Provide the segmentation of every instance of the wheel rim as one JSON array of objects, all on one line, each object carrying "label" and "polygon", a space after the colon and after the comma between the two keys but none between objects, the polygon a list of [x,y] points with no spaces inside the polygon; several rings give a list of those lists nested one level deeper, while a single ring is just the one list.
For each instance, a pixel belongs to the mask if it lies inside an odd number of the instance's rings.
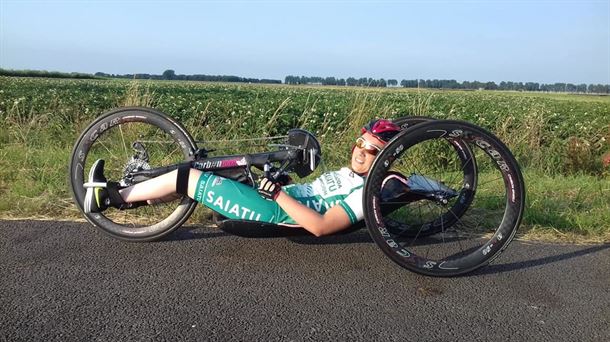
[{"label": "wheel rim", "polygon": [[[393,141],[376,160],[366,185],[365,208],[373,208],[378,214],[367,215],[367,225],[373,237],[387,255],[402,266],[427,274],[436,275],[465,273],[490,261],[512,237],[521,218],[523,193],[521,176],[513,157],[503,144],[486,132],[469,125],[429,123],[413,128]],[[417,179],[424,189],[402,199],[398,205],[382,198],[380,194],[382,180],[388,172],[399,172],[412,179]],[[388,212],[387,206],[392,206],[394,211]]]},{"label": "wheel rim", "polygon": [[[182,131],[179,126],[172,127],[175,123],[169,122],[162,117],[148,114],[135,116],[132,111],[104,117],[92,124],[77,144],[72,163],[72,186],[77,204],[82,206],[85,190],[82,185],[86,180],[91,165],[98,159],[105,159],[105,177],[111,181],[123,180],[126,168],[139,166],[143,168],[163,166],[183,161],[189,158],[193,148],[192,142]],[[193,202],[187,197],[181,197],[171,201],[127,210],[108,209],[102,213],[86,214],[87,219],[112,234],[125,237],[148,237],[167,230],[168,225],[181,220]],[[136,153],[132,146],[133,142],[138,142],[143,146],[149,157],[149,161],[145,163],[141,160],[131,160]]]}]

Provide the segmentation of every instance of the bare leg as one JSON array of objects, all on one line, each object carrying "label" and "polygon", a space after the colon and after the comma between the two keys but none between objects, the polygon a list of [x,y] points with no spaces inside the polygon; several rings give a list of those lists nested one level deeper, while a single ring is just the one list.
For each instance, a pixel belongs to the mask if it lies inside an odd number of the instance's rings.
[{"label": "bare leg", "polygon": [[[121,197],[128,203],[166,198],[170,198],[169,196],[176,194],[176,186],[177,170],[176,170],[157,177],[129,187],[119,190]],[[194,199],[197,183],[202,172],[192,168],[189,173],[188,196]]]}]

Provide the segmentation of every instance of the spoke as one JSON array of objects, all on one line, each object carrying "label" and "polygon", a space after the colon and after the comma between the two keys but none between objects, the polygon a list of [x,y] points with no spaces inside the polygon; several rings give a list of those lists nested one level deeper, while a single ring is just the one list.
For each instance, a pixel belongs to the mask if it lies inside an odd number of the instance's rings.
[{"label": "spoke", "polygon": [[[169,153],[165,155],[165,157],[160,161],[160,165],[164,165],[166,162],[168,157],[172,157],[175,152],[179,150],[180,150],[180,146],[178,146],[175,148]],[[172,159],[168,160],[171,161],[171,160]]]},{"label": "spoke", "polygon": [[[431,248],[429,245],[426,249],[426,253],[425,258],[428,259],[428,256]],[[421,232],[423,225],[420,225],[420,229],[419,229],[417,234],[414,239],[415,241]],[[423,205],[423,204],[419,206],[418,205],[418,210],[420,214],[420,220],[422,217],[421,212],[421,208]]]},{"label": "spoke", "polygon": [[[446,243],[445,238],[445,237],[444,230],[445,232],[444,226],[444,222],[442,220],[442,214],[441,217],[441,238],[443,242],[444,245]],[[434,212],[434,208],[432,208],[433,213]]]},{"label": "spoke", "polygon": [[[464,249],[461,243],[461,241],[460,234],[458,230],[454,228],[456,233],[456,239],[462,253],[464,252]],[[457,217],[457,216],[450,207],[448,210],[454,217],[456,217],[458,221],[457,221],[452,225],[454,226],[460,222],[461,218]]]},{"label": "spoke", "polygon": [[[154,208],[151,208],[151,205],[146,205],[144,206],[135,210],[143,209],[142,210],[144,215],[139,215],[143,217],[143,221],[146,220],[146,225],[150,225],[152,221],[153,222],[157,220],[154,210]],[[153,213],[151,215],[151,211],[152,209]],[[141,223],[144,224],[144,222]]]},{"label": "spoke", "polygon": [[[458,224],[464,227],[467,227],[466,223],[462,221],[462,219],[455,214],[452,210],[447,211],[450,213],[457,219],[456,224]],[[480,224],[477,222],[476,228],[480,227]],[[458,233],[459,234],[458,230],[456,228],[456,233]]]},{"label": "spoke", "polygon": [[129,213],[128,215],[127,211],[121,211],[117,214],[120,215],[122,218],[122,225],[129,227],[133,227],[132,222],[129,217]]},{"label": "spoke", "polygon": [[[432,185],[425,176],[423,178],[425,181],[429,186],[429,187],[434,189],[434,185],[433,187]],[[416,172],[416,174],[422,175],[423,177],[423,173],[421,171],[420,173],[419,167],[418,169],[415,165],[414,168]],[[407,160],[411,160],[410,158]],[[413,164],[412,162],[411,165]]]},{"label": "spoke", "polygon": [[504,198],[507,196],[505,195],[487,195],[483,196],[480,196],[477,198],[481,199],[496,198]]},{"label": "spoke", "polygon": [[461,141],[465,146],[471,152],[467,160],[464,163],[459,157],[460,155],[456,149],[456,147],[450,144],[461,165],[461,169],[454,171],[457,173],[451,179],[449,185],[453,185],[460,176],[462,177],[459,188],[463,189],[464,185],[465,175],[464,170],[465,172],[466,167],[474,166],[473,160],[477,160],[474,155],[474,152],[465,141],[461,140]]},{"label": "spoke", "polygon": [[126,161],[129,160],[129,153],[128,153],[125,141],[123,132],[122,125],[118,125],[121,138],[123,144],[123,148],[125,153],[125,159]]},{"label": "spoke", "polygon": [[137,140],[141,143],[145,143],[162,144],[172,144],[176,142],[173,140]]},{"label": "spoke", "polygon": [[[423,224],[418,222],[419,228],[415,238],[413,239],[411,243],[408,247],[412,247],[414,244],[417,238],[421,232],[424,225],[429,223],[431,222],[426,222]],[[419,209],[420,217],[420,221],[425,221],[422,219],[421,208],[423,206],[420,206]],[[425,202],[429,209],[431,207],[429,202]],[[431,211],[432,212],[434,212],[433,207]],[[426,219],[427,221],[427,218]]]},{"label": "spoke", "polygon": [[501,176],[497,178],[494,178],[496,179],[486,181],[482,183],[478,184],[478,186],[481,186],[492,182],[496,182],[495,181],[503,179],[503,177]]},{"label": "spoke", "polygon": [[119,160],[119,158],[115,156],[115,154],[104,144],[103,140],[98,140],[95,142],[99,142],[100,145],[110,154],[112,158]]}]

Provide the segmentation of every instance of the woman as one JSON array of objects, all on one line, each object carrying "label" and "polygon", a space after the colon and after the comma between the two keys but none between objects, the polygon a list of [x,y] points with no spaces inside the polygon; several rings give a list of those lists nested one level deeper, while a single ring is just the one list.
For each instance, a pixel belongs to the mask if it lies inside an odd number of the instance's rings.
[{"label": "woman", "polygon": [[119,207],[129,207],[130,203],[166,198],[177,193],[185,194],[228,218],[259,221],[283,225],[301,226],[316,236],[328,235],[342,230],[363,219],[362,199],[364,180],[377,154],[389,140],[400,131],[400,127],[388,120],[381,119],[371,121],[361,129],[362,135],[358,138],[352,150],[350,168],[345,167],[337,171],[324,173],[310,184],[294,184],[282,186],[274,180],[262,178],[257,191],[247,185],[196,169],[187,170],[185,174],[180,175],[177,170],[129,187],[121,189],[106,184],[106,179],[103,175],[104,160],[97,160],[89,172],[89,183],[100,183],[104,187],[88,188],[85,198],[84,208],[85,212],[101,212],[110,206]]}]

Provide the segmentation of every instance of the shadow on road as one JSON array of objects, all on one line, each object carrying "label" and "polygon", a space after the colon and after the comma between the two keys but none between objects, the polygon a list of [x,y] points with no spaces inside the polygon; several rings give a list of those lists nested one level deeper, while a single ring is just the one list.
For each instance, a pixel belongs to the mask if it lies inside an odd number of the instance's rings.
[{"label": "shadow on road", "polygon": [[602,245],[599,245],[576,251],[557,255],[549,256],[537,259],[497,265],[489,265],[470,274],[465,275],[467,276],[476,276],[488,274],[493,274],[506,272],[544,265],[590,254],[602,251],[610,248],[610,244],[606,244]]},{"label": "shadow on road", "polygon": [[164,241],[170,241],[212,238],[216,237],[235,236],[246,238],[287,238],[294,243],[315,245],[330,244],[363,243],[373,243],[366,229],[361,229],[364,225],[356,225],[339,233],[321,238],[316,237],[302,228],[281,227],[276,225],[245,221],[228,220],[216,228],[206,228],[199,225],[184,227],[169,235]]},{"label": "shadow on road", "polygon": [[[183,227],[167,237],[162,241],[175,241],[197,239],[205,239],[232,236],[237,236],[245,238],[286,238],[295,243],[309,245],[322,245],[364,243],[374,243],[366,229],[356,226],[338,234],[318,238],[303,229],[281,227],[274,225],[245,223],[236,221],[216,228],[206,228],[198,226]],[[610,244],[593,246],[575,251],[556,255],[548,256],[537,259],[501,264],[492,264],[463,276],[477,276],[501,273],[540,266],[603,251],[610,248]],[[427,243],[439,243],[432,240]],[[520,243],[516,240],[513,244]]]},{"label": "shadow on road", "polygon": [[202,230],[200,226],[191,226],[187,227],[183,227],[177,230],[165,237],[158,242],[171,241],[191,240],[200,239],[208,239],[213,238],[230,236],[231,234],[225,232],[220,230],[216,229],[212,231],[206,230]]}]

